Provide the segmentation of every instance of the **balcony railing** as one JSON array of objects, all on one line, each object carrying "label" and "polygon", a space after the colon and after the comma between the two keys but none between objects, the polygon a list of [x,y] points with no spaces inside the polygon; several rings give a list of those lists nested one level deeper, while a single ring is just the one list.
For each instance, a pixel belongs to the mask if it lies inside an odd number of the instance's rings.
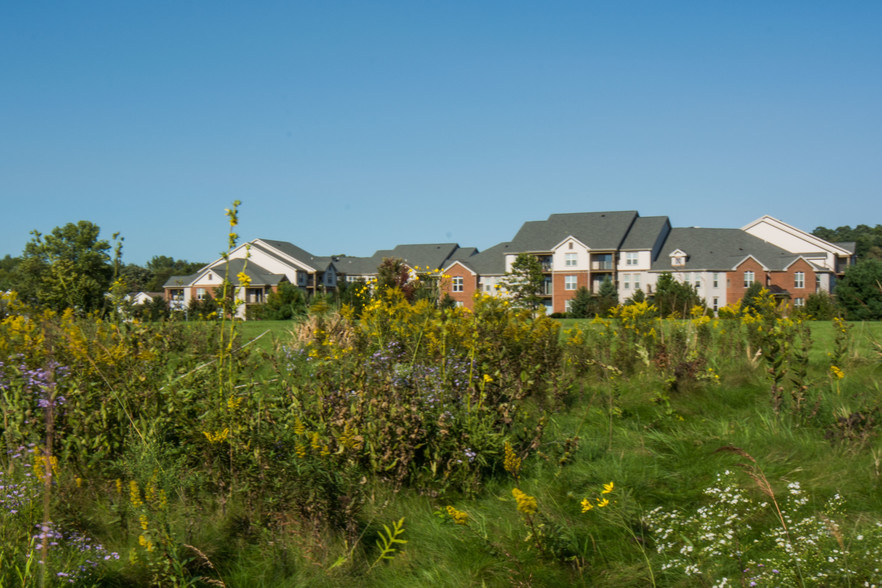
[{"label": "balcony railing", "polygon": [[613,261],[591,261],[591,269],[594,271],[613,271]]}]

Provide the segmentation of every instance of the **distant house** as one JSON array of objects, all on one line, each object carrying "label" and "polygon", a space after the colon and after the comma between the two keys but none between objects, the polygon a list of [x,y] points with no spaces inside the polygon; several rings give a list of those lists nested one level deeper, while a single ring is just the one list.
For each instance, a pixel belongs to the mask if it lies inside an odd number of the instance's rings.
[{"label": "distant house", "polygon": [[[194,274],[187,276],[171,276],[164,285],[165,297],[171,309],[180,310],[187,308],[192,300],[201,300],[208,296],[215,297],[218,289],[223,288],[225,277],[235,290],[235,297],[246,304],[240,308],[240,315],[244,317],[245,307],[250,304],[263,304],[270,292],[276,292],[281,281],[287,281],[311,293],[333,290],[337,284],[337,274],[333,258],[315,256],[289,242],[264,239],[256,239],[229,252],[228,261],[222,257],[207,265]],[[247,287],[243,286],[239,276],[242,272],[250,279]]]}]

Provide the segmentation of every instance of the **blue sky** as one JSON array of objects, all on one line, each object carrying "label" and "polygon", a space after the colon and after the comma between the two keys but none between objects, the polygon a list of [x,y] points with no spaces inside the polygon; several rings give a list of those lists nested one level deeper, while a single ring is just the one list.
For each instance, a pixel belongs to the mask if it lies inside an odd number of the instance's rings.
[{"label": "blue sky", "polygon": [[118,230],[125,238],[124,260],[142,264],[155,254],[209,262],[226,246],[225,208],[235,199],[242,200],[240,232],[244,240],[260,237],[288,240],[318,255],[365,255],[402,243],[454,242],[483,249],[512,238],[522,223],[565,211],[638,210],[642,216],[668,215],[675,226],[739,227],[766,213],[803,229],[882,222],[882,2],[411,2],[3,2],[0,7],[0,254],[19,255],[30,234],[84,218],[99,224],[105,237]]}]

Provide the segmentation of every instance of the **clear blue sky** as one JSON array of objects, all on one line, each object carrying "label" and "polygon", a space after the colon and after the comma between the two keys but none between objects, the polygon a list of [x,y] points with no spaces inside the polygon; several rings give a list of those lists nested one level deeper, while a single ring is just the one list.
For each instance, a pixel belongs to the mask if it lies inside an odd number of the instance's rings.
[{"label": "clear blue sky", "polygon": [[155,254],[209,262],[226,246],[225,207],[240,198],[243,241],[258,237],[288,240],[313,253],[363,255],[401,243],[454,242],[483,249],[511,238],[524,221],[545,219],[551,213],[635,209],[643,216],[668,215],[675,226],[739,227],[766,213],[803,229],[882,222],[882,2],[501,2],[242,2],[177,0],[173,2],[2,2],[0,8],[0,255],[21,253],[32,229],[45,231],[82,218],[99,224],[105,237],[118,230],[125,236],[125,261],[142,264]]}]

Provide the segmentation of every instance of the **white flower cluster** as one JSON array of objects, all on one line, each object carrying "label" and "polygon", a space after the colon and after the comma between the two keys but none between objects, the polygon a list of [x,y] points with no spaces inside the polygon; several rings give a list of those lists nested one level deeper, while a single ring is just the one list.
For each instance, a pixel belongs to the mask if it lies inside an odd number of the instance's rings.
[{"label": "white flower cluster", "polygon": [[[709,503],[690,512],[678,511],[666,512],[658,508],[649,512],[645,521],[655,541],[657,553],[665,560],[660,569],[683,576],[699,576],[716,587],[739,585],[750,586],[825,586],[845,584],[871,586],[882,585],[882,573],[878,562],[882,562],[882,523],[850,537],[835,520],[842,519],[844,501],[838,493],[826,502],[821,512],[815,512],[798,482],[791,482],[779,498],[780,516],[769,502],[756,500],[743,492],[731,471],[717,475],[715,485],[705,490]],[[763,525],[754,532],[751,525]]]}]

